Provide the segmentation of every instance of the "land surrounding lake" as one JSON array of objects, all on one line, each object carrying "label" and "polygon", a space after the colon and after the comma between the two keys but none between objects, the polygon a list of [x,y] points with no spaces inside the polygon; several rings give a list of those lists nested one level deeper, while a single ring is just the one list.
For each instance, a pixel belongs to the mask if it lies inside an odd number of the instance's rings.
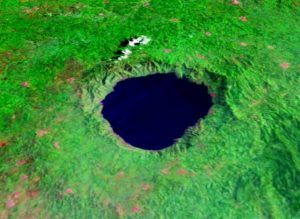
[{"label": "land surrounding lake", "polygon": [[[229,0],[210,1],[148,0],[127,1],[63,0],[0,0],[0,219],[15,218],[80,218],[141,218],[146,219],[257,218],[300,218],[300,133],[299,129],[300,105],[299,51],[300,47],[300,5],[298,0],[275,1]],[[143,93],[130,84],[132,100],[124,91],[117,93],[114,106],[109,110],[108,96],[119,82],[125,85],[129,81],[156,73],[161,74],[175,72],[177,77],[208,88],[209,99],[202,112],[194,98],[201,99],[202,91],[179,89],[171,84],[157,83],[155,91],[152,84],[142,86]],[[112,116],[122,130],[130,129],[131,138],[122,138],[103,115],[108,106],[107,115],[127,113],[126,117]],[[148,130],[138,129],[139,125],[153,122],[153,133],[160,130],[164,139],[162,144],[150,137]],[[146,138],[159,149],[169,144],[162,150],[145,150],[132,145],[147,147],[138,137]],[[177,127],[178,123],[190,127],[183,132],[184,127],[169,136],[164,133]],[[138,109],[139,95],[145,95],[151,102],[143,102],[143,107]],[[156,102],[162,107],[152,108]],[[186,116],[192,116],[191,120],[185,121]],[[165,121],[168,126],[159,126]]]}]

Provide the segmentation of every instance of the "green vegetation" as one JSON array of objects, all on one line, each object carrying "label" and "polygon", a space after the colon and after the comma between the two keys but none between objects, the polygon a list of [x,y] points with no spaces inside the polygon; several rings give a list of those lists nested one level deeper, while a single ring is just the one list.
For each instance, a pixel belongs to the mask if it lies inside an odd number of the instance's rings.
[{"label": "green vegetation", "polygon": [[[86,0],[80,1],[0,0],[0,218],[179,218],[300,218],[300,103],[299,53],[300,45],[300,4],[298,0],[275,1],[249,0],[188,1],[174,0],[104,1]],[[142,151],[128,146],[112,132],[108,124],[100,115],[99,100],[107,94],[118,80],[150,73],[152,69],[159,71],[174,69],[180,74],[187,74],[193,81],[205,82],[216,95],[212,112],[196,126],[191,128],[176,146],[159,152]],[[117,63],[109,61],[122,40],[141,35],[151,37],[151,42],[134,50],[130,58]]]}]

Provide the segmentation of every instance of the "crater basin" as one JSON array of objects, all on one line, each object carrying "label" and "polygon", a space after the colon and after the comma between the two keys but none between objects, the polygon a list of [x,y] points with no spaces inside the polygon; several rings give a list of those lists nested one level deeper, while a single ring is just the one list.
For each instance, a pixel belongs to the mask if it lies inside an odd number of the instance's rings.
[{"label": "crater basin", "polygon": [[101,112],[103,116],[110,124],[114,132],[122,138],[126,142],[132,146],[146,150],[160,150],[170,146],[179,138],[183,136],[186,129],[196,124],[202,118],[206,116],[212,104],[212,99],[205,85],[192,82],[186,78],[178,78],[174,72],[169,73],[157,73],[144,76],[131,78],[120,81],[115,85],[114,90],[110,93],[102,100],[103,108]]}]

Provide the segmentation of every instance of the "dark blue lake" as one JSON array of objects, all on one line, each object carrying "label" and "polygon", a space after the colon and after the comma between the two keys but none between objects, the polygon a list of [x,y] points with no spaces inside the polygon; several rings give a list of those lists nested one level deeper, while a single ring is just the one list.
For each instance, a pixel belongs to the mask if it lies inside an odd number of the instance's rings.
[{"label": "dark blue lake", "polygon": [[212,99],[206,86],[197,84],[190,81],[186,78],[181,79],[177,77],[175,73],[157,73],[146,76],[131,78],[118,82],[115,86],[113,91],[107,95],[102,102],[103,106],[102,114],[105,119],[108,120],[114,132],[132,146],[147,150],[159,150],[171,146],[176,140],[182,136],[187,128],[196,124],[200,118],[205,117],[212,105]]}]

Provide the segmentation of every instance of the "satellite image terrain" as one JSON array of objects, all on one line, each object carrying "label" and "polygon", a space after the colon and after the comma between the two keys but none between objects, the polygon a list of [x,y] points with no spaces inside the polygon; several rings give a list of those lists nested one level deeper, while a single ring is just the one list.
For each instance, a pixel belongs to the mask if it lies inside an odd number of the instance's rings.
[{"label": "satellite image terrain", "polygon": [[52,0],[0,0],[0,219],[224,219],[300,219],[300,0]]}]

